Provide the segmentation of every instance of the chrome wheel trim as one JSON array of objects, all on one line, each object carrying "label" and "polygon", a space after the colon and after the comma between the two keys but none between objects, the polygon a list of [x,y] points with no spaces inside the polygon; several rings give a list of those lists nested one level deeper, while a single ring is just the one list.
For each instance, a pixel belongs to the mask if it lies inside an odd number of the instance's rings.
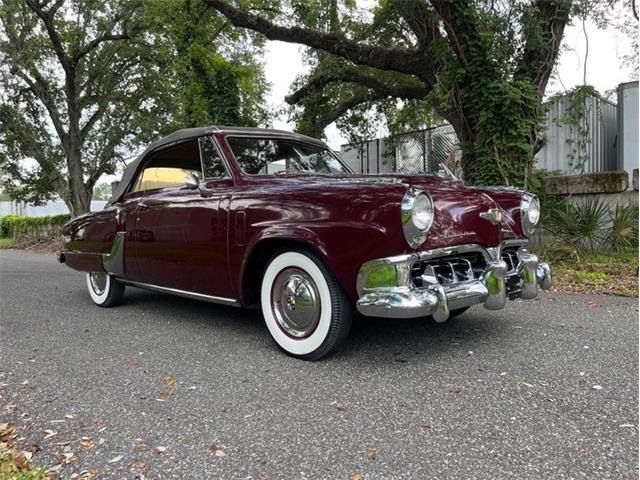
[{"label": "chrome wheel trim", "polygon": [[90,272],[89,277],[91,287],[95,294],[99,296],[103,294],[107,287],[107,274],[103,272]]},{"label": "chrome wheel trim", "polygon": [[297,339],[303,339],[309,337],[317,328],[322,311],[319,291],[312,277],[302,269],[291,267],[280,271],[274,280],[271,292],[271,305],[274,316],[281,330],[290,337]]}]

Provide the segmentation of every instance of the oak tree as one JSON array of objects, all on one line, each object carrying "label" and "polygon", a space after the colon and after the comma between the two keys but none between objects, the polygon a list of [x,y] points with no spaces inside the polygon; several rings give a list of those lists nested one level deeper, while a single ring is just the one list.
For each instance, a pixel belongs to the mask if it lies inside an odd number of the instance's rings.
[{"label": "oak tree", "polygon": [[[414,114],[427,106],[453,126],[463,148],[462,161],[466,179],[472,183],[526,185],[535,153],[541,146],[540,124],[542,113],[541,101],[558,55],[564,29],[572,15],[572,0],[497,1],[493,0],[459,1],[437,0],[380,0],[369,15],[354,10],[352,1],[320,0],[305,2],[293,0],[279,2],[279,9],[266,15],[226,0],[204,0],[209,5],[225,15],[234,25],[261,33],[268,39],[302,44],[323,53],[321,60],[315,62],[311,73],[289,98],[290,103],[304,106],[305,112],[299,125],[304,132],[318,135],[326,125],[362,106],[401,101],[413,106]],[[314,24],[309,18],[294,13],[322,5],[328,19],[324,24]]]}]

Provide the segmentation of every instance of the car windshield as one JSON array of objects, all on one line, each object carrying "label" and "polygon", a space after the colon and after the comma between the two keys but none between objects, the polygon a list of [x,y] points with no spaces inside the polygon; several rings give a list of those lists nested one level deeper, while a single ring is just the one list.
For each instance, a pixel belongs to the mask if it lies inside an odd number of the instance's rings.
[{"label": "car windshield", "polygon": [[241,169],[246,173],[252,175],[260,175],[298,172],[305,173],[348,173],[347,169],[330,150],[317,146],[286,139],[245,138],[239,137],[228,137],[227,140]]}]

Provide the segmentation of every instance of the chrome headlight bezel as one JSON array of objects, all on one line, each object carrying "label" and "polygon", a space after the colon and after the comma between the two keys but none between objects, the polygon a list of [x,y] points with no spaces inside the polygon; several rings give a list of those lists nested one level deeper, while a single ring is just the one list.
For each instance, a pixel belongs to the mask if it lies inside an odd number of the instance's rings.
[{"label": "chrome headlight bezel", "polygon": [[[413,188],[410,188],[406,193],[403,198],[401,206],[401,219],[404,235],[408,243],[412,248],[416,248],[423,244],[426,239],[427,234],[433,224],[435,214],[433,202],[430,195],[427,192]],[[416,225],[415,215],[416,199],[422,201],[426,201],[431,214],[424,227]]]},{"label": "chrome headlight bezel", "polygon": [[520,209],[521,225],[523,232],[528,238],[534,231],[539,222],[541,212],[539,200],[537,196],[526,192],[522,197],[520,205]]}]

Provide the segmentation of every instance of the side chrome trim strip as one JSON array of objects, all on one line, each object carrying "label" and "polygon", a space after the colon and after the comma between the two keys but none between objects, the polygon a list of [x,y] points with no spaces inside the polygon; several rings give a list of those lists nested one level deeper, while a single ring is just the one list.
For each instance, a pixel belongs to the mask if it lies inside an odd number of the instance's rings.
[{"label": "side chrome trim strip", "polygon": [[181,290],[177,289],[138,282],[131,281],[119,278],[118,280],[124,284],[144,289],[161,292],[193,299],[205,301],[218,304],[240,307],[239,300],[223,297],[214,296]]},{"label": "side chrome trim strip", "polygon": [[102,262],[104,270],[108,273],[118,277],[124,277],[124,246],[126,233],[124,231],[116,232],[116,236],[113,242],[110,254],[102,254]]}]

